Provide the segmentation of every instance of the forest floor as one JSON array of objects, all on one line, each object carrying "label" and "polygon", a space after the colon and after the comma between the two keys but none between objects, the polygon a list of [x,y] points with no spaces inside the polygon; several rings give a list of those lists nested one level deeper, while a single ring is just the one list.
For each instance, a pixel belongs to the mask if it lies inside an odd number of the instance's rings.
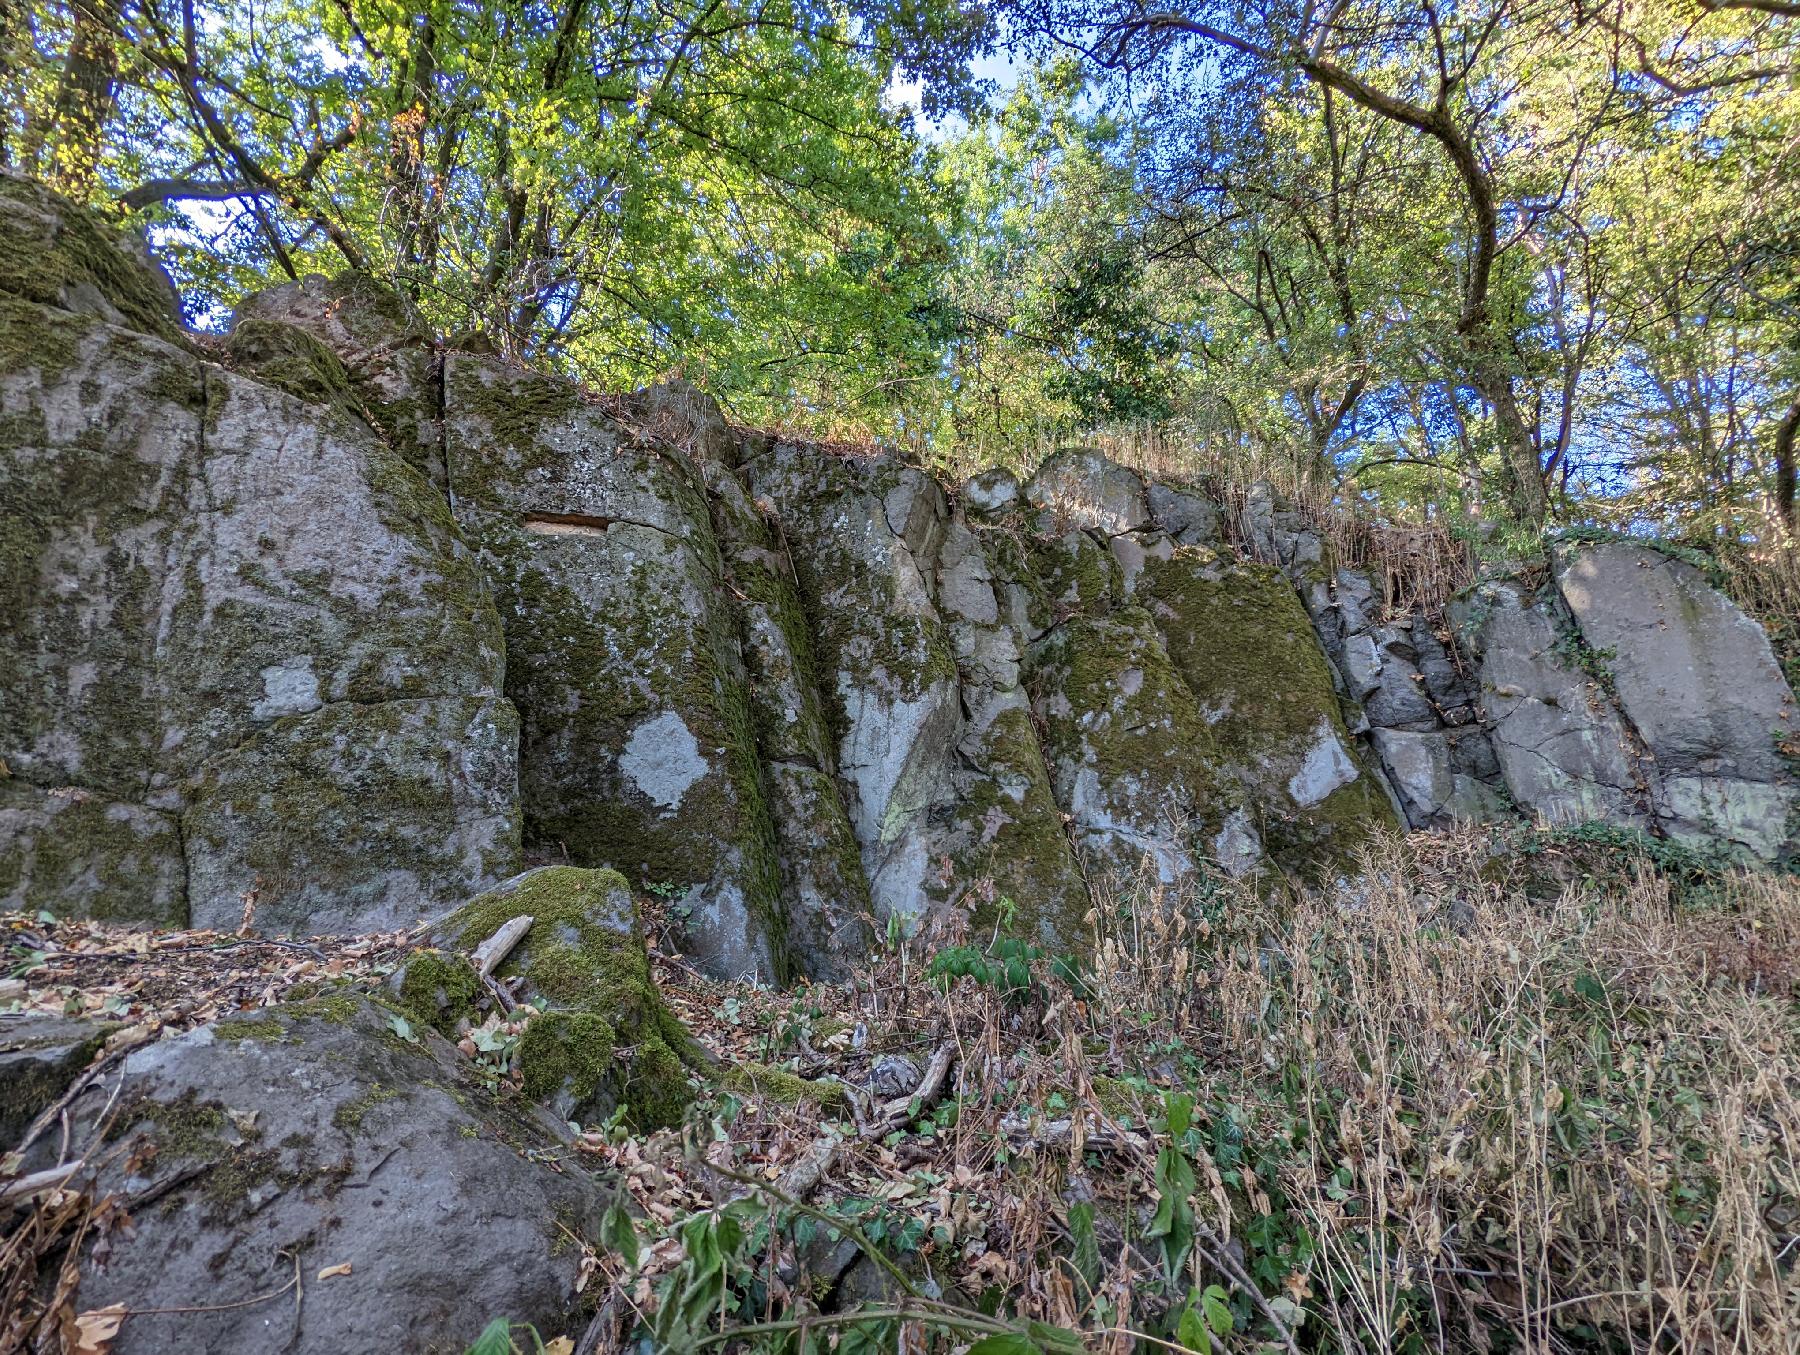
[{"label": "forest floor", "polygon": [[[1800,1345],[1800,878],[1686,871],[1577,838],[1499,857],[1482,834],[1384,843],[1357,883],[1322,892],[1216,885],[1179,894],[1147,884],[1095,907],[1090,956],[1079,965],[963,924],[886,948],[853,984],[779,992],[703,979],[649,931],[664,996],[721,1064],[682,1129],[635,1135],[620,1120],[579,1134],[584,1157],[630,1192],[634,1225],[591,1240],[593,1323],[549,1351],[695,1347],[753,1350],[1133,1351],[1664,1350],[1770,1352]],[[375,990],[415,944],[406,933],[287,941],[0,916],[0,1006],[118,1021],[109,1050],[342,982]],[[486,1348],[533,1350],[535,1334],[499,1328]]]}]

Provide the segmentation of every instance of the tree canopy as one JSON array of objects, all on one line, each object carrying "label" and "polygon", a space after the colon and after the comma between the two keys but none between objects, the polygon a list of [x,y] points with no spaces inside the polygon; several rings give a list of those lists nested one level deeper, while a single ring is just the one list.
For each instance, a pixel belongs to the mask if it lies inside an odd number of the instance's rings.
[{"label": "tree canopy", "polygon": [[[809,0],[26,0],[0,17],[0,161],[154,232],[203,327],[268,278],[361,268],[398,287],[444,332],[479,332],[511,354],[617,387],[681,366],[745,419],[906,441],[933,456],[1017,458],[1050,439],[1128,424],[1272,457],[1392,511],[1610,520],[1742,540],[1795,531],[1800,368],[1800,12],[1786,0],[1005,0],[986,8],[929,0],[822,5]],[[974,81],[970,62],[997,52],[1010,89]],[[924,113],[893,98],[910,81]]]}]

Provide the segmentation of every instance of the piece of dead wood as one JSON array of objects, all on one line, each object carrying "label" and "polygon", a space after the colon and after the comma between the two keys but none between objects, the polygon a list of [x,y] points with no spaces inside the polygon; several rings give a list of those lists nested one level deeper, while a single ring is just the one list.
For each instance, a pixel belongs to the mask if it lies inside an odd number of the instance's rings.
[{"label": "piece of dead wood", "polygon": [[843,1141],[837,1135],[824,1135],[817,1139],[800,1159],[788,1167],[776,1181],[778,1191],[796,1200],[804,1200],[816,1189],[836,1158]]},{"label": "piece of dead wood", "polygon": [[[998,1127],[1013,1147],[1068,1147],[1073,1143],[1074,1127],[1072,1119],[1034,1120],[1027,1116],[1015,1114],[1002,1119]],[[1133,1132],[1090,1119],[1084,1126],[1082,1141],[1084,1149],[1147,1154],[1153,1148],[1149,1140]]]},{"label": "piece of dead wood", "polygon": [[956,1047],[954,1041],[945,1041],[934,1053],[918,1086],[911,1094],[895,1098],[885,1103],[866,1125],[860,1126],[861,1136],[866,1139],[875,1139],[904,1126],[913,1116],[938,1098],[955,1059]]},{"label": "piece of dead wood", "polygon": [[471,957],[477,972],[484,979],[489,978],[530,928],[535,920],[529,915],[522,915],[510,919],[504,923],[490,936],[476,947]]},{"label": "piece of dead wood", "polygon": [[85,1165],[85,1159],[78,1159],[72,1162],[22,1176],[0,1186],[0,1204],[29,1199],[48,1190],[61,1188],[66,1181]]},{"label": "piece of dead wood", "polygon": [[838,1155],[844,1140],[836,1134],[826,1134],[819,1137],[770,1184],[755,1183],[748,1178],[729,1176],[728,1171],[711,1162],[705,1164],[709,1171],[738,1182],[741,1188],[730,1195],[732,1201],[745,1199],[763,1190],[778,1199],[803,1202],[818,1187]]}]

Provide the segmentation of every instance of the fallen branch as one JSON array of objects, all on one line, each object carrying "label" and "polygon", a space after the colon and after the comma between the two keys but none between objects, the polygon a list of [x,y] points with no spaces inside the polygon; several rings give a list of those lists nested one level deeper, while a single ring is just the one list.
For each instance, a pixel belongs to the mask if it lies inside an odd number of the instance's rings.
[{"label": "fallen branch", "polygon": [[828,1134],[817,1139],[800,1159],[785,1170],[776,1182],[776,1189],[794,1200],[803,1200],[815,1190],[835,1159],[842,1144],[842,1138]]},{"label": "fallen branch", "polygon": [[512,918],[504,923],[474,950],[472,957],[477,972],[483,979],[490,977],[533,924],[534,919],[527,914]]},{"label": "fallen branch", "polygon": [[[1014,1147],[1067,1147],[1074,1141],[1074,1126],[1071,1118],[1033,1122],[1027,1115],[1013,1114],[1002,1119],[998,1127]],[[1082,1142],[1084,1148],[1136,1154],[1152,1152],[1152,1142],[1142,1136],[1108,1124],[1090,1121],[1083,1127]]]},{"label": "fallen branch", "polygon": [[903,1126],[940,1095],[945,1081],[955,1060],[956,1045],[947,1041],[936,1049],[918,1087],[909,1095],[895,1098],[887,1102],[870,1122],[860,1130],[864,1139],[878,1138]]},{"label": "fallen branch", "polygon": [[66,1180],[85,1165],[85,1159],[78,1159],[72,1162],[26,1175],[0,1186],[0,1203],[12,1203],[19,1200],[28,1199],[47,1190],[60,1188]]}]

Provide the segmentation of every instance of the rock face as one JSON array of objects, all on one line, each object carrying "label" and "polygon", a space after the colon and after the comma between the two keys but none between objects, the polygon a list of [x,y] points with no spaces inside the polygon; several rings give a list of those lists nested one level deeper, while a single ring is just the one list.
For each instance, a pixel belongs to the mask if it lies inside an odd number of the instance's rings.
[{"label": "rock face", "polygon": [[[197,1309],[175,1314],[133,1313],[111,1348],[118,1355],[169,1350],[334,1352],[369,1349],[461,1352],[496,1314],[532,1323],[545,1339],[580,1329],[576,1289],[580,1258],[557,1227],[594,1237],[606,1201],[599,1186],[581,1172],[558,1172],[540,1159],[563,1146],[555,1121],[530,1107],[495,1100],[450,1046],[429,1032],[409,1042],[396,1032],[393,1014],[363,998],[348,995],[274,1008],[141,1047],[74,1103],[76,1142],[87,1142],[110,1097],[115,1111],[95,1194],[116,1193],[134,1225],[111,1233],[107,1255],[83,1265],[83,1305]],[[290,1285],[299,1266],[303,1296],[254,1301]],[[475,1247],[491,1264],[455,1264]],[[320,1269],[342,1265],[345,1273],[315,1280]]]},{"label": "rock face", "polygon": [[78,1019],[34,1014],[0,1015],[0,1115],[0,1144],[17,1145],[38,1113],[54,1102],[87,1067],[113,1027]]},{"label": "rock face", "polygon": [[[179,335],[172,304],[159,316],[145,311],[157,277],[120,247],[120,259],[52,297],[83,302],[80,314],[18,290],[0,294],[0,327],[9,356],[0,367],[0,500],[5,504],[0,653],[0,754],[12,776],[0,785],[0,904],[236,926],[250,899],[265,930],[402,925],[517,869],[516,716],[502,694],[502,632],[477,565],[432,485],[358,418],[204,359]],[[0,181],[0,232],[69,276],[80,270],[42,192]],[[349,388],[335,357],[315,343],[307,356],[329,385]]]},{"label": "rock face", "polygon": [[234,927],[247,908],[264,931],[370,928],[441,915],[533,864],[617,870],[632,887],[664,894],[697,962],[713,973],[776,982],[845,976],[879,930],[957,912],[1059,949],[1080,946],[1121,878],[1266,871],[1330,880],[1378,830],[1529,813],[1720,841],[1767,860],[1793,850],[1796,784],[1771,735],[1793,711],[1762,634],[1695,572],[1623,545],[1564,552],[1548,585],[1493,578],[1463,601],[1464,639],[1368,574],[1337,566],[1325,534],[1259,484],[1229,517],[1196,486],[1151,481],[1088,450],[1057,453],[1029,480],[991,470],[954,491],[895,453],[855,455],[729,427],[709,398],[679,380],[613,399],[434,341],[401,300],[365,279],[304,279],[248,300],[225,339],[201,341],[180,329],[166,284],[134,247],[39,192],[6,179],[0,199],[0,783],[0,905]]},{"label": "rock face", "polygon": [[1765,861],[1800,852],[1800,774],[1779,746],[1800,723],[1800,711],[1762,631],[1688,563],[1630,541],[1564,544],[1553,553],[1553,580],[1533,594],[1507,581],[1487,586],[1466,604],[1463,617],[1475,640],[1498,752],[1517,803],[1557,821],[1593,819],[1649,829],[1695,844],[1724,845]]}]

